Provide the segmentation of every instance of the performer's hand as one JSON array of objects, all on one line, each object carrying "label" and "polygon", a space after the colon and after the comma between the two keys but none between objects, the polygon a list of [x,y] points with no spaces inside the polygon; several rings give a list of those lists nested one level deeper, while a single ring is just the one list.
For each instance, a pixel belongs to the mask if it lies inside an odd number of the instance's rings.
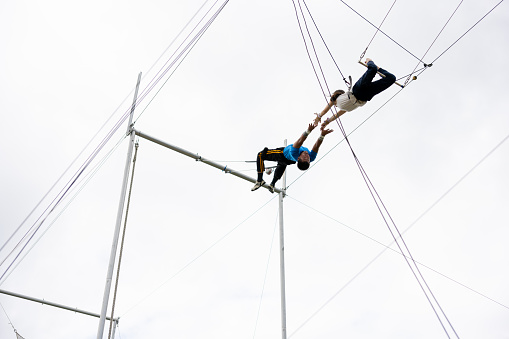
[{"label": "performer's hand", "polygon": [[321,118],[319,114],[320,113],[314,113],[316,116],[314,120],[314,124],[317,125],[320,121],[321,123]]},{"label": "performer's hand", "polygon": [[324,127],[322,127],[321,130],[321,135],[324,136],[328,134],[333,132],[333,130],[331,129],[324,129]]},{"label": "performer's hand", "polygon": [[310,123],[308,126],[308,130],[311,132],[317,125],[317,123]]}]

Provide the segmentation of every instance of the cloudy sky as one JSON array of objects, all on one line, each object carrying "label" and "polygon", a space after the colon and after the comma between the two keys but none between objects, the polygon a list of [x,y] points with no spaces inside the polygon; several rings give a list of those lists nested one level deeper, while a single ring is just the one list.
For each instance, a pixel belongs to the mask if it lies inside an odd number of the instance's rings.
[{"label": "cloudy sky", "polygon": [[[434,63],[402,90],[395,85],[341,120],[352,148],[388,213],[381,214],[337,124],[325,139],[314,165],[304,175],[294,166],[288,168],[284,215],[287,315],[287,335],[296,338],[509,338],[509,191],[509,126],[506,59],[509,54],[509,11],[504,1],[456,43],[474,24],[498,4],[499,0],[473,1],[452,1],[348,1],[364,19],[339,0],[306,1],[331,56],[301,2],[312,38],[307,47],[315,50],[326,80],[325,91],[346,87],[338,70],[357,79],[366,69],[357,62],[363,51],[379,65],[401,78],[427,63]],[[140,101],[134,115],[136,129],[255,178],[255,155],[265,147],[279,147],[296,140],[326,101],[306,50],[296,14],[297,0],[223,1],[91,1],[85,2],[20,0],[0,2],[0,110],[2,117],[0,196],[0,289],[100,314],[128,146],[126,117],[138,75],[141,71]],[[251,193],[252,184],[140,138],[114,315],[121,318],[115,338],[274,338],[281,337],[278,196],[263,189]],[[96,338],[99,319],[0,294],[0,338],[15,338],[13,327],[26,339]],[[390,235],[396,225],[437,302],[438,318],[418,282]],[[379,26],[393,3],[393,8],[371,44],[375,29],[366,20]],[[316,129],[304,145],[311,147],[319,134]]]}]

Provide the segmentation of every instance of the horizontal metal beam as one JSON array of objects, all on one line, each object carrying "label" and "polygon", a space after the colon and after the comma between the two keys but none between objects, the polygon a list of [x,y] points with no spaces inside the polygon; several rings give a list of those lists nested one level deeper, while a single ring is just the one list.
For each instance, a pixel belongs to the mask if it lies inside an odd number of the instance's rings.
[{"label": "horizontal metal beam", "polygon": [[[91,316],[98,318],[100,318],[100,314],[98,314],[82,310],[51,302],[41,299],[31,297],[16,293],[0,289],[0,293],[8,295],[15,297],[20,298],[39,303],[59,308]],[[112,319],[110,317],[106,317],[107,321]],[[117,322],[119,318],[114,318],[113,320]]]},{"label": "horizontal metal beam", "polygon": [[[137,130],[134,130],[136,135],[140,137],[148,140],[182,154],[216,168],[226,173],[231,174],[252,183],[256,183],[256,179],[252,178],[234,170],[210,160],[203,158],[203,157],[176,146],[170,144],[150,136]],[[280,189],[274,187],[274,191],[278,193],[284,192]],[[268,188],[267,183],[262,187]]]}]

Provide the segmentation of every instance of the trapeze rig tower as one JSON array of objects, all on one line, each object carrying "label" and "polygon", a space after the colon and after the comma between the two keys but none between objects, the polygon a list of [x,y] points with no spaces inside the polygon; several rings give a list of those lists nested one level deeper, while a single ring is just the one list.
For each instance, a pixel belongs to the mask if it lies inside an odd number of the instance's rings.
[{"label": "trapeze rig tower", "polygon": [[[257,181],[253,178],[245,175],[216,162],[206,159],[177,146],[168,143],[139,131],[135,130],[132,122],[141,78],[141,72],[138,77],[133,103],[130,110],[127,134],[130,137],[125,166],[120,198],[110,256],[102,305],[97,333],[97,339],[102,339],[103,337],[107,311],[111,288],[119,238],[127,192],[129,175],[135,142],[135,137],[137,136],[189,157],[225,172],[252,183]],[[283,211],[283,200],[286,194],[286,172],[283,177],[283,189],[273,188],[279,195],[279,232],[280,274],[281,315],[281,331],[282,339],[287,339],[286,318],[286,304],[284,254],[284,234]],[[268,188],[266,183],[263,187]]]}]

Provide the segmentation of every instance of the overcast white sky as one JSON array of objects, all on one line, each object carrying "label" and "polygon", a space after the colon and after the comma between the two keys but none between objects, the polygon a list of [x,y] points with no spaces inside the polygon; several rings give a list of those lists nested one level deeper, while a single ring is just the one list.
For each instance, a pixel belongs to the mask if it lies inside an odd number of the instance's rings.
[{"label": "overcast white sky", "polygon": [[[0,1],[0,110],[2,117],[0,188],[0,246],[22,225],[0,254],[1,289],[100,313],[127,149],[124,123],[78,180],[76,186],[48,218],[11,267],[20,247],[12,249],[45,212],[48,206],[129,107],[138,72],[143,72],[142,92],[185,38],[212,7],[214,13],[223,2],[201,1],[45,1]],[[509,11],[505,1],[401,92],[395,85],[341,120],[354,150],[399,230],[409,229],[403,238],[438,301],[460,338],[509,338],[509,190],[509,142],[500,143],[509,135],[506,57],[509,53]],[[266,190],[250,191],[252,184],[140,138],[115,314],[122,317],[115,338],[276,338],[281,336],[278,237],[278,198]],[[172,76],[174,66],[146,96],[135,112],[135,129],[255,177],[255,155],[262,149],[294,142],[326,103],[305,50],[292,0],[229,1],[227,5]],[[334,132],[326,137],[314,166],[303,175],[294,165],[287,170],[288,195],[284,200],[287,312],[287,331],[290,338],[441,338],[447,337],[403,257],[385,247],[393,241],[337,125]],[[0,294],[0,338],[15,338],[13,327],[26,339],[96,338],[98,319]],[[338,0],[308,1],[309,9],[341,71],[356,80],[366,69],[356,62],[374,34],[374,28]],[[460,1],[416,1],[396,3],[381,29],[414,55],[422,57]],[[432,62],[496,4],[498,0],[464,1],[423,61]],[[378,34],[365,55],[400,78],[410,73],[419,61],[384,35]],[[315,46],[331,91],[345,86],[336,67],[311,26]],[[394,1],[351,1],[347,3],[378,26]],[[198,11],[175,45],[170,43]],[[311,147],[320,133],[313,131],[305,145]],[[92,177],[92,169],[115,150]]]}]

